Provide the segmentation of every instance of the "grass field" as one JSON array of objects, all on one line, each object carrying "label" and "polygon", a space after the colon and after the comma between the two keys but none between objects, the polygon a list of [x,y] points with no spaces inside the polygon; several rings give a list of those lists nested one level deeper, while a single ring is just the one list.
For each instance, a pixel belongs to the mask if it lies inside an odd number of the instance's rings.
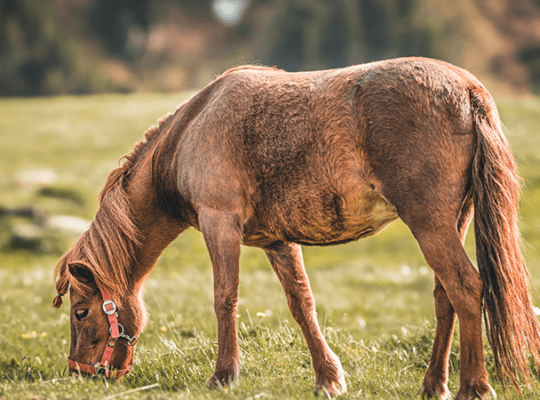
[{"label": "grass field", "polygon": [[[163,399],[200,399],[223,398],[254,399],[313,398],[314,376],[307,347],[288,310],[283,292],[261,250],[244,247],[241,260],[241,297],[238,320],[242,365],[241,380],[233,390],[217,391],[205,388],[205,380],[210,377],[217,352],[215,319],[213,309],[211,265],[201,235],[192,229],[183,234],[165,251],[148,282],[145,297],[151,319],[138,344],[133,371],[119,383],[67,376],[66,358],[69,352],[69,307],[56,310],[50,304],[55,293],[52,276],[55,261],[77,236],[47,226],[34,235],[39,245],[35,251],[13,248],[13,233],[35,223],[28,216],[0,214],[0,399]],[[343,363],[350,392],[344,398],[375,399],[413,399],[420,386],[429,359],[434,330],[433,277],[407,227],[398,220],[376,237],[345,245],[327,248],[304,248],[304,256],[316,301],[320,323],[329,343]],[[97,207],[97,195],[109,172],[158,117],[173,109],[188,95],[142,95],[0,100],[0,208],[13,210],[25,204],[44,211],[50,217],[68,215],[90,220]],[[501,99],[497,102],[525,183],[520,215],[522,232],[525,238],[524,251],[535,287],[540,290],[540,188],[540,100],[515,101]],[[459,347],[456,333],[451,358],[450,390],[455,393],[458,387]],[[501,396],[504,392],[495,377],[492,355],[486,344],[486,356],[492,384]],[[465,247],[474,259],[474,242],[471,229]],[[524,387],[525,399],[538,399],[534,392]],[[506,398],[517,398],[512,390]],[[35,176],[46,176],[38,183]]]}]

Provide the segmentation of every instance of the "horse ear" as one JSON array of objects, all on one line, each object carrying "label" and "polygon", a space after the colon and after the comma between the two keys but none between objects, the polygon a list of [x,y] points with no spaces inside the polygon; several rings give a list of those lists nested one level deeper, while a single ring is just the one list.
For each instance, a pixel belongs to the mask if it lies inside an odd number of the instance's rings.
[{"label": "horse ear", "polygon": [[95,282],[94,274],[91,270],[86,264],[79,262],[68,263],[69,272],[73,278],[83,284],[88,285]]}]

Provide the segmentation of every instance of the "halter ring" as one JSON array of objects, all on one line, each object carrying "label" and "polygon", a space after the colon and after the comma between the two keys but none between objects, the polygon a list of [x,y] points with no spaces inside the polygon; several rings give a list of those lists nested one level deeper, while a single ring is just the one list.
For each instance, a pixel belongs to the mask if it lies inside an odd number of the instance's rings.
[{"label": "halter ring", "polygon": [[[104,312],[108,315],[112,315],[116,312],[117,308],[116,304],[111,300],[105,300],[103,303],[102,307]],[[110,309],[106,306],[110,306],[108,305],[112,305],[112,308]]]},{"label": "halter ring", "polygon": [[96,363],[94,366],[96,370],[96,373],[94,374],[98,375],[103,371],[104,375],[106,370],[107,371],[108,368],[101,366],[100,363]]},{"label": "halter ring", "polygon": [[[118,322],[119,332],[119,337],[122,337],[128,341],[127,345],[131,346],[135,345],[138,339],[138,336],[135,336],[131,337],[125,334],[124,331],[124,327],[119,323]],[[112,328],[109,328],[110,333],[112,334]]]}]

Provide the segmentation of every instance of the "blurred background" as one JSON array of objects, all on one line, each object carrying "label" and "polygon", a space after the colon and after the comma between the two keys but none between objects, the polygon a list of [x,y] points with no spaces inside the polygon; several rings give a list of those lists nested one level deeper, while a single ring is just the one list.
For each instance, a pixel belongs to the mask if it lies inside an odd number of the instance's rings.
[{"label": "blurred background", "polygon": [[540,92],[540,0],[151,0],[0,0],[0,96],[40,96],[110,92],[169,92],[200,88],[225,69],[244,63],[276,65],[289,71],[333,68],[393,57],[417,55],[442,59],[469,69],[495,94],[523,95]]}]

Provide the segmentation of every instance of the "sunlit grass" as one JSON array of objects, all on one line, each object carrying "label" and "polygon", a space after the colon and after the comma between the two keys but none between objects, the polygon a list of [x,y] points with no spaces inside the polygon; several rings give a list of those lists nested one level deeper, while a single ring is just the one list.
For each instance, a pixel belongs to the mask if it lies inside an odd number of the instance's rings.
[{"label": "sunlit grass", "polygon": [[[52,272],[59,250],[65,250],[76,237],[68,236],[57,242],[60,248],[43,254],[6,249],[11,227],[27,220],[0,217],[0,396],[7,399],[86,398],[211,399],[215,398],[292,399],[311,398],[314,378],[307,346],[289,312],[281,287],[262,251],[250,248],[242,248],[239,316],[238,320],[242,365],[241,381],[233,390],[215,391],[205,388],[205,382],[211,374],[217,350],[210,261],[201,234],[192,229],[180,236],[164,253],[148,282],[144,297],[150,314],[149,323],[138,344],[133,372],[119,383],[111,384],[98,379],[80,379],[67,377],[66,358],[70,348],[68,307],[54,310],[51,303],[54,292]],[[304,258],[317,304],[320,325],[330,345],[342,360],[349,389],[348,398],[375,399],[412,399],[419,388],[430,356],[434,325],[432,272],[426,265],[417,244],[405,225],[397,221],[376,237],[341,246],[321,248],[304,248]],[[186,98],[187,94],[166,95],[93,96],[87,97],[20,100],[0,100],[0,207],[35,206],[52,215],[72,215],[91,219],[97,207],[97,195],[109,171],[157,119]],[[540,287],[540,211],[540,134],[540,100],[517,101],[500,99],[499,105],[521,173],[525,180],[521,211],[521,228],[527,243],[524,248],[535,287]],[[52,170],[56,179],[45,184],[21,183],[21,173],[30,170]],[[458,384],[459,353],[456,334],[452,350],[450,388],[455,394]],[[497,391],[503,393],[496,380],[489,351],[486,346],[488,368]],[[474,242],[471,228],[466,246],[468,253],[474,257]],[[536,398],[533,393],[525,391],[525,398]]]}]

